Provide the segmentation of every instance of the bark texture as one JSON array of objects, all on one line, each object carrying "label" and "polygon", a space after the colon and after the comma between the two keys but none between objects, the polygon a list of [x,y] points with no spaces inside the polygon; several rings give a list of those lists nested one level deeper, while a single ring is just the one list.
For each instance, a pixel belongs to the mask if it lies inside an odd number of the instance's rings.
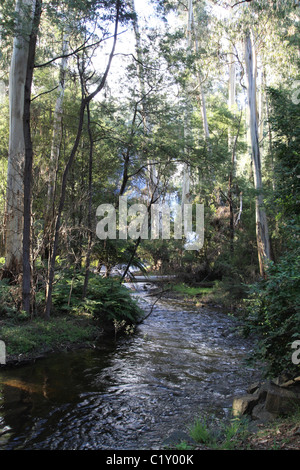
[{"label": "bark texture", "polygon": [[5,270],[13,275],[17,275],[22,271],[23,239],[23,215],[24,187],[23,183],[24,173],[25,148],[24,131],[23,127],[25,84],[26,80],[29,48],[29,40],[32,28],[35,0],[17,0],[16,5],[16,33],[13,45],[13,52],[11,61],[9,91],[10,115],[9,150],[7,177],[6,205],[5,222]]},{"label": "bark texture", "polygon": [[259,143],[258,121],[256,97],[256,64],[252,33],[248,32],[245,39],[245,55],[248,89],[248,100],[250,123],[250,131],[252,155],[254,181],[254,185],[257,192],[255,204],[256,210],[256,234],[260,274],[265,277],[265,270],[267,261],[270,259],[270,249],[267,216],[264,208],[263,189],[261,166],[261,157]]},{"label": "bark texture", "polygon": [[31,125],[30,121],[31,113],[31,91],[32,87],[34,66],[36,51],[37,36],[39,28],[41,15],[42,0],[35,0],[32,28],[29,40],[29,47],[27,61],[24,100],[24,112],[23,123],[25,147],[24,182],[24,212],[23,217],[24,221],[23,226],[23,272],[22,295],[23,310],[29,314],[31,307],[31,276],[32,272],[31,265],[31,210],[32,188],[32,176],[33,154],[33,149],[31,135]]}]

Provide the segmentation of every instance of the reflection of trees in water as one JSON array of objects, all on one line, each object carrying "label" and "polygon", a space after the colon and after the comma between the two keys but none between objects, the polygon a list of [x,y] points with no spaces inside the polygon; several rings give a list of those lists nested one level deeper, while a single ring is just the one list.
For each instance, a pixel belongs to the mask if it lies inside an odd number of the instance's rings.
[{"label": "reflection of trees in water", "polygon": [[[37,377],[30,377],[32,381],[27,381],[21,378],[15,377],[10,378],[8,377],[2,379],[0,383],[0,395],[1,399],[0,420],[0,448],[7,444],[11,438],[13,439],[14,435],[19,435],[23,433],[32,419],[33,413],[36,403],[40,398],[50,400],[51,390],[49,386],[49,378],[47,368],[39,368]],[[28,370],[26,368],[21,370],[21,372],[27,372],[27,376],[30,376],[33,369]]]},{"label": "reflection of trees in water", "polygon": [[32,394],[27,390],[2,383],[1,388],[2,395],[0,413],[1,413],[0,422],[0,448],[8,443],[11,438],[13,438],[14,434],[19,435],[23,433],[28,423],[28,419],[34,406],[34,403],[32,399]]}]

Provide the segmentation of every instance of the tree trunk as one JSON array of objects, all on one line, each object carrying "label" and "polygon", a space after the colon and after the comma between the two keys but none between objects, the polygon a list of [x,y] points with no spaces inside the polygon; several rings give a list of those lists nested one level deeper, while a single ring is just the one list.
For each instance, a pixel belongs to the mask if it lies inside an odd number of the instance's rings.
[{"label": "tree trunk", "polygon": [[91,128],[90,109],[89,103],[87,106],[88,128],[89,140],[90,144],[89,155],[89,170],[88,193],[88,218],[87,222],[88,228],[88,244],[86,258],[85,273],[85,277],[84,281],[82,298],[84,299],[86,297],[87,293],[89,277],[90,266],[90,262],[92,247],[93,238],[92,235],[92,185],[93,163],[93,156],[94,142]]},{"label": "tree trunk", "polygon": [[[145,104],[146,94],[145,79],[143,65],[144,57],[143,59],[142,49],[139,26],[137,17],[136,12],[134,0],[130,0],[131,9],[136,18],[133,23],[135,36],[136,46],[136,52],[138,60],[137,69],[140,86],[141,98],[142,110],[142,114],[144,129],[145,136],[149,135],[150,126],[148,116],[146,102]],[[158,187],[158,173],[156,165],[153,161],[148,161],[148,171],[149,199],[151,199],[153,194],[155,199],[158,197],[157,189]]]},{"label": "tree trunk", "polygon": [[55,268],[56,256],[58,245],[59,233],[61,225],[61,219],[65,201],[68,176],[77,152],[80,141],[83,128],[85,109],[93,99],[104,87],[110,69],[114,54],[118,35],[119,16],[121,5],[120,0],[117,0],[116,11],[116,16],[114,36],[114,40],[106,69],[99,84],[93,92],[86,97],[84,93],[83,77],[81,77],[82,92],[82,100],[79,113],[77,133],[75,141],[65,168],[63,175],[58,209],[55,226],[53,243],[50,262],[49,266],[47,283],[46,288],[46,302],[44,315],[46,319],[50,318],[52,302],[52,294]]},{"label": "tree trunk", "polygon": [[[206,142],[209,150],[210,148],[210,135],[207,117],[206,104],[206,100],[205,95],[202,84],[203,79],[202,77],[201,70],[198,65],[197,70],[197,75],[199,91],[198,97],[200,105],[201,112],[203,125],[203,129]],[[199,54],[199,47],[197,34],[193,18],[193,10],[192,13],[192,23],[194,35],[194,39],[195,49],[196,53]]]},{"label": "tree trunk", "polygon": [[268,228],[268,224],[265,210],[263,204],[263,188],[261,168],[261,157],[260,153],[258,129],[256,95],[256,69],[254,59],[254,53],[253,36],[248,32],[245,39],[245,53],[246,67],[248,86],[248,101],[250,121],[250,129],[254,182],[256,193],[256,234],[260,275],[265,276],[266,263],[270,258],[270,249]]},{"label": "tree trunk", "polygon": [[[230,214],[230,250],[233,255],[234,249],[234,222],[233,199],[233,181],[235,176],[236,158],[236,149],[237,137],[234,143],[234,138],[232,128],[230,125],[228,135],[228,147],[229,153],[231,150],[231,165],[229,174],[228,191],[228,195]],[[235,110],[236,98],[236,69],[234,59],[234,55],[231,53],[232,57],[230,58],[229,69],[228,94],[228,107],[230,111],[234,114]],[[238,133],[239,135],[239,128]]]},{"label": "tree trunk", "polygon": [[31,208],[31,186],[32,174],[33,150],[31,136],[30,114],[31,108],[31,92],[36,49],[37,37],[40,21],[41,14],[42,0],[36,0],[34,15],[29,44],[26,79],[25,83],[24,106],[24,129],[25,151],[24,180],[24,213],[23,236],[23,285],[22,290],[23,310],[30,314],[31,294]]},{"label": "tree trunk", "polygon": [[[203,131],[206,144],[208,152],[211,153],[210,139],[210,135],[207,116],[206,101],[205,94],[203,88],[203,80],[200,65],[198,61],[197,67],[197,71],[196,78],[197,78],[198,98],[202,119]],[[193,42],[194,44],[194,49],[197,55],[199,55],[199,45],[197,33],[194,20],[193,0],[188,0],[188,12],[187,35],[187,50],[189,54],[191,49]],[[189,202],[190,185],[189,181],[190,175],[190,170],[186,164],[184,169],[183,184],[183,203]],[[188,116],[186,112],[186,126],[185,133],[187,136],[188,120]]]},{"label": "tree trunk", "polygon": [[24,188],[23,184],[24,172],[25,146],[23,121],[24,113],[24,105],[25,85],[27,73],[27,67],[29,47],[29,38],[32,30],[33,10],[35,4],[35,0],[17,0],[16,7],[17,20],[16,29],[17,32],[14,39],[12,59],[11,61],[9,91],[10,113],[9,150],[8,162],[5,223],[5,270],[13,276],[19,275],[22,270],[22,263],[23,247],[22,243],[23,235],[23,218]]},{"label": "tree trunk", "polygon": [[[182,198],[181,196],[182,212],[184,209],[184,205],[190,203],[190,168],[187,162],[183,163],[182,180]],[[191,51],[192,37],[193,13],[193,4],[192,0],[188,0],[188,6],[187,29],[187,35],[186,40],[187,54],[189,55]],[[184,127],[184,138],[186,142],[188,140],[189,132],[188,133],[190,119],[188,107],[187,107],[185,108]],[[188,106],[190,101],[188,94],[186,92],[186,96],[187,106]],[[188,155],[189,151],[187,146],[185,151],[187,155],[186,159],[188,162]]]},{"label": "tree trunk", "polygon": [[[44,220],[44,254],[47,259],[50,255],[49,250],[49,246],[51,238],[52,228],[54,213],[54,204],[57,168],[59,159],[62,135],[62,128],[63,106],[65,87],[65,80],[68,61],[68,57],[62,57],[60,67],[59,86],[59,90],[55,108],[51,149],[49,167],[49,174],[46,206]],[[65,34],[63,38],[62,55],[67,55],[68,46],[67,35]]]}]

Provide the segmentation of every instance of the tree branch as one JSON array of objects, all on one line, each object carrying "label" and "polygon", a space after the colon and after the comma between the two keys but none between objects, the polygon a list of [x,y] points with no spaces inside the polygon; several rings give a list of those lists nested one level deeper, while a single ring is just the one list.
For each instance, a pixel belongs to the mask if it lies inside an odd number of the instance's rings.
[{"label": "tree branch", "polygon": [[31,99],[31,102],[43,95],[48,94],[56,90],[59,86],[57,86],[52,89],[45,92],[43,92],[37,95]]},{"label": "tree branch", "polygon": [[[64,54],[56,57],[42,64],[35,64],[34,68],[41,68],[49,65],[57,60],[70,57],[77,54],[82,51],[99,45],[102,42],[109,39],[114,38],[115,38],[115,34],[112,35],[107,37],[103,39],[103,38],[96,42],[88,45],[87,44],[90,39],[91,35],[83,44],[73,51],[67,54]],[[121,31],[123,32],[118,33],[118,35],[122,34],[126,31]]]},{"label": "tree branch", "polygon": [[231,8],[233,8],[238,5],[241,4],[249,2],[247,3],[249,3],[253,0],[242,0],[244,1],[240,1],[234,4]]}]

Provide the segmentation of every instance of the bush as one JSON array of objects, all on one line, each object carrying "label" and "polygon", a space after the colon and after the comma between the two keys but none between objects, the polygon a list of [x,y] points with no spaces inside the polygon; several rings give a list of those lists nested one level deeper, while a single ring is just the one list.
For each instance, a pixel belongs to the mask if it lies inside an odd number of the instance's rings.
[{"label": "bush", "polygon": [[266,365],[266,375],[279,374],[284,371],[293,374],[299,374],[299,365],[293,364],[292,359],[292,355],[293,351],[291,346],[294,341],[300,339],[300,313],[299,309],[300,291],[300,255],[298,250],[290,252],[283,256],[277,264],[270,262],[267,271],[267,278],[252,286],[251,292],[249,297],[247,310],[248,314],[244,331],[246,335],[253,333],[258,335],[258,340],[252,359],[262,360]]},{"label": "bush", "polygon": [[82,300],[82,292],[84,277],[83,273],[76,273],[66,272],[55,285],[53,293],[53,305],[56,314],[68,314],[66,313],[80,314],[84,313],[89,314],[107,326],[117,323],[135,324],[140,319],[142,312],[137,303],[131,296],[129,290],[124,287],[118,280],[109,278],[102,278],[100,275],[90,274],[87,297]]},{"label": "bush", "polygon": [[21,292],[18,286],[14,286],[10,284],[8,279],[0,279],[0,316],[9,317],[17,317],[19,313],[19,307],[21,303]]}]

